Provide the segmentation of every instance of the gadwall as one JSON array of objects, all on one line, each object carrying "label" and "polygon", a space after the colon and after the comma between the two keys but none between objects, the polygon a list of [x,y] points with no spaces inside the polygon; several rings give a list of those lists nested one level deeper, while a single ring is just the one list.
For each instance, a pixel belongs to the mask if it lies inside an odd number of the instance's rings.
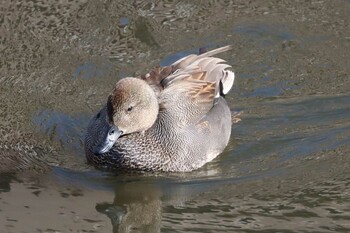
[{"label": "gadwall", "polygon": [[231,67],[224,60],[211,56],[231,49],[229,45],[198,55],[192,54],[181,59],[169,66],[157,68],[146,74],[135,78],[131,77],[121,79],[116,85],[109,97],[107,103],[93,118],[88,127],[85,142],[85,151],[88,162],[98,168],[113,170],[126,170],[180,172],[191,171],[199,168],[222,152],[228,143],[231,131],[231,112],[224,98],[231,88],[234,81],[234,73],[226,69]]}]

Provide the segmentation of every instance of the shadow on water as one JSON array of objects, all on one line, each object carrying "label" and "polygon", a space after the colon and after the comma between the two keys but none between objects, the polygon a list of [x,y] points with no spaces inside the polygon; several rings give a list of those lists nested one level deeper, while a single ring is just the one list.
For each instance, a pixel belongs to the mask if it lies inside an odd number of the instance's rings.
[{"label": "shadow on water", "polygon": [[85,79],[98,78],[102,78],[112,69],[113,65],[112,63],[106,63],[101,65],[97,65],[90,61],[86,61],[80,66],[76,68],[72,76],[72,78],[76,79],[79,78]]},{"label": "shadow on water", "polygon": [[37,113],[33,118],[33,123],[38,126],[40,131],[49,136],[50,140],[60,143],[63,148],[70,149],[77,153],[81,153],[83,145],[85,129],[87,126],[89,121],[89,117],[85,114],[77,114],[73,116],[56,111],[52,110],[44,110]]},{"label": "shadow on water", "polygon": [[259,41],[259,45],[263,48],[265,48],[284,41],[286,40],[290,40],[294,39],[295,36],[290,32],[286,26],[282,25],[277,25],[279,26],[274,25],[264,24],[244,24],[246,25],[242,25],[235,27],[234,32],[238,33],[243,35],[250,40],[257,41]]}]

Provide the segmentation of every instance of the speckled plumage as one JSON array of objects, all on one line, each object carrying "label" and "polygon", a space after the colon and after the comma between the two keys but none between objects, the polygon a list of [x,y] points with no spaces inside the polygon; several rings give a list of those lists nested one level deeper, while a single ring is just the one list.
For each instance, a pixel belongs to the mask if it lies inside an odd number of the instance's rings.
[{"label": "speckled plumage", "polygon": [[[150,86],[155,94],[159,108],[155,110],[150,108],[150,111],[159,111],[155,122],[146,130],[135,131],[135,126],[142,125],[142,120],[148,120],[148,112],[143,108],[141,122],[134,122],[133,131],[119,138],[108,152],[101,154],[93,154],[94,149],[103,139],[103,134],[112,122],[123,125],[124,113],[118,100],[132,98],[133,93],[127,93],[123,98],[119,97],[121,90],[116,88],[111,95],[108,104],[91,121],[88,127],[85,142],[85,151],[88,162],[99,168],[118,170],[160,171],[175,172],[191,171],[197,169],[213,159],[224,150],[228,142],[231,131],[231,113],[223,96],[231,89],[234,79],[234,73],[226,69],[230,67],[224,60],[210,56],[226,51],[231,48],[227,46],[199,55],[190,55],[174,63],[170,66],[155,69],[148,73],[137,78],[146,81],[144,83],[129,85],[140,85],[140,92],[142,97],[145,85]],[[123,91],[129,89],[128,79],[122,87],[127,87]],[[154,100],[143,100],[148,104]],[[127,131],[128,126],[124,126],[123,131]],[[134,83],[132,78],[129,83]],[[132,87],[130,92],[135,92]],[[138,110],[135,107],[136,115]]]}]

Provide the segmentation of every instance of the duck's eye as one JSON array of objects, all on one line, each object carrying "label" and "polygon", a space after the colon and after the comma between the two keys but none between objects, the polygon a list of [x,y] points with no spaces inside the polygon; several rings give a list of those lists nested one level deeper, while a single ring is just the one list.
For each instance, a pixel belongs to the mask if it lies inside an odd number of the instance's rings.
[{"label": "duck's eye", "polygon": [[127,110],[128,112],[132,111],[133,107],[131,106],[130,107],[129,106]]}]

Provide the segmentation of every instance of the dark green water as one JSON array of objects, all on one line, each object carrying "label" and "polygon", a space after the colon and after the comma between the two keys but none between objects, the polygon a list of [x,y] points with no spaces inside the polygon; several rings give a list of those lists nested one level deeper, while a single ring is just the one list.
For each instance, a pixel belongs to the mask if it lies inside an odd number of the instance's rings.
[{"label": "dark green water", "polygon": [[[0,3],[0,226],[0,232],[244,232],[350,232],[350,1],[332,1],[158,1],[150,3],[145,1],[5,1]],[[82,142],[89,119],[101,107],[118,79],[142,73],[159,64],[166,65],[203,47],[210,49],[232,43],[234,50],[221,55],[232,67],[236,74],[235,84],[227,99],[232,111],[242,111],[240,122],[233,125],[230,143],[222,155],[198,171],[182,174],[114,174],[98,171],[86,164]]]}]

